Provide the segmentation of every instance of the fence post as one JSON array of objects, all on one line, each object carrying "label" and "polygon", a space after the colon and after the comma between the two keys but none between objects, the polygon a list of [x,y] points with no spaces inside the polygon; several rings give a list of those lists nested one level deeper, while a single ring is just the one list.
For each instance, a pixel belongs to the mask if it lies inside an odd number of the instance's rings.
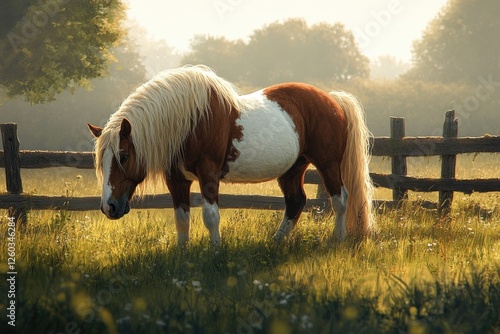
[{"label": "fence post", "polygon": [[[0,124],[0,129],[2,140],[4,153],[5,169],[6,183],[7,193],[15,195],[20,195],[23,191],[20,168],[19,141],[17,135],[17,124],[13,123]],[[24,208],[16,208],[9,208],[9,216],[16,217],[17,221],[21,222],[25,220],[25,215],[23,212]]]},{"label": "fence post", "polygon": [[[458,120],[455,116],[455,111],[451,110],[446,112],[445,116],[445,120],[443,126],[443,138],[445,139],[458,137]],[[456,155],[442,155],[441,178],[444,179],[455,179],[456,159]],[[453,191],[439,191],[439,210],[441,215],[448,215],[450,212],[454,194]]]},{"label": "fence post", "polygon": [[[401,117],[390,117],[390,125],[391,139],[401,139],[405,137],[405,119]],[[397,156],[391,156],[391,171],[393,175],[407,176],[407,167],[406,156],[399,155]],[[400,188],[394,187],[393,192],[393,199],[398,205],[402,200],[406,200],[408,197],[408,191]]]},{"label": "fence post", "polygon": [[5,171],[7,191],[8,193],[17,195],[22,193],[22,183],[20,171],[19,141],[17,137],[17,124],[11,123],[1,124],[1,130],[5,163]]}]

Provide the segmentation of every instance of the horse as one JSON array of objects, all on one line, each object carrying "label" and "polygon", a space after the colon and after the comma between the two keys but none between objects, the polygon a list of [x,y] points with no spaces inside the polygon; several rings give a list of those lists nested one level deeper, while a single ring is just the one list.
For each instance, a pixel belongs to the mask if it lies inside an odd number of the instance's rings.
[{"label": "horse", "polygon": [[190,188],[194,180],[199,182],[202,196],[202,215],[204,224],[209,231],[211,244],[220,245],[219,182],[240,183],[255,183],[276,179],[284,195],[285,207],[284,217],[273,239],[279,244],[297,223],[306,203],[306,195],[303,188],[305,171],[310,164],[314,165],[321,177],[336,215],[334,237],[341,242],[348,235],[364,238],[374,232],[376,226],[372,212],[372,196],[373,186],[369,174],[369,132],[365,123],[363,108],[357,98],[350,93],[338,91],[328,93],[312,85],[294,82],[277,84],[242,96],[233,84],[216,75],[212,69],[203,65],[181,67],[161,72],[138,88],[126,98],[117,111],[111,115],[104,128],[87,124],[95,139],[95,160],[96,174],[102,187],[101,210],[109,219],[119,219],[130,211],[130,203],[134,195],[139,195],[165,181],[172,198],[179,247],[189,242],[190,216]]}]

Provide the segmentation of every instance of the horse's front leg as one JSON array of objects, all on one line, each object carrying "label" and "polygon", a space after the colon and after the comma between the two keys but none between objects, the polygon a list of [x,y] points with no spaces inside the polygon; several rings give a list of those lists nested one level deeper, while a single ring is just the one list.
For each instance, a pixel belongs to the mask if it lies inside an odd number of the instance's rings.
[{"label": "horse's front leg", "polygon": [[167,177],[167,185],[171,194],[173,202],[176,226],[178,237],[178,246],[185,247],[189,240],[190,218],[190,188],[193,181],[186,180],[182,175],[173,173],[173,174]]},{"label": "horse's front leg", "polygon": [[210,162],[205,162],[197,168],[199,182],[202,195],[202,212],[204,224],[209,231],[211,244],[216,247],[220,245],[220,232],[219,228],[220,222],[220,217],[218,204],[219,202],[219,194],[220,172],[216,165]]}]

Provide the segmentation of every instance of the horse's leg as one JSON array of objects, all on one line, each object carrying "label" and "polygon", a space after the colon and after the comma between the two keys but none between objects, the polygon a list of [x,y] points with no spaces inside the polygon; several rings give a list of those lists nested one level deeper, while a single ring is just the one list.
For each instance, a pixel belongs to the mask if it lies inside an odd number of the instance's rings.
[{"label": "horse's leg", "polygon": [[316,166],[323,179],[325,187],[332,199],[332,205],[336,215],[335,228],[334,233],[337,240],[344,240],[347,234],[346,223],[346,214],[348,193],[347,190],[343,184],[340,171],[340,163],[331,163],[328,167]]},{"label": "horse's leg", "polygon": [[190,189],[192,182],[179,175],[179,174],[167,177],[167,185],[171,194],[173,202],[176,226],[178,237],[178,246],[183,247],[186,245],[189,240],[190,218]]},{"label": "horse's leg", "polygon": [[209,231],[211,243],[214,246],[220,246],[220,232],[219,228],[220,222],[220,217],[218,204],[219,202],[219,193],[220,171],[216,166],[216,164],[210,161],[206,161],[200,164],[197,170],[200,187],[202,195],[202,215],[204,224]]},{"label": "horse's leg", "polygon": [[306,196],[303,187],[303,180],[305,171],[309,165],[309,161],[305,157],[301,156],[289,170],[285,174],[278,178],[279,185],[284,195],[285,199],[286,208],[283,220],[274,236],[274,238],[277,243],[281,242],[283,238],[287,236],[297,222],[306,203]]}]

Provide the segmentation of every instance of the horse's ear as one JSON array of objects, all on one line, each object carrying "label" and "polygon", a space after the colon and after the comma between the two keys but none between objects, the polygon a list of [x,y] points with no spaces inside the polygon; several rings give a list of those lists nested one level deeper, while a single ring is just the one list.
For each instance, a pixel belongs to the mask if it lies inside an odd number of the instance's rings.
[{"label": "horse's ear", "polygon": [[95,138],[99,138],[102,133],[103,128],[89,124],[88,122],[87,125],[90,131]]},{"label": "horse's ear", "polygon": [[120,132],[120,137],[125,138],[129,138],[131,134],[131,125],[129,121],[125,118],[122,120]]}]

